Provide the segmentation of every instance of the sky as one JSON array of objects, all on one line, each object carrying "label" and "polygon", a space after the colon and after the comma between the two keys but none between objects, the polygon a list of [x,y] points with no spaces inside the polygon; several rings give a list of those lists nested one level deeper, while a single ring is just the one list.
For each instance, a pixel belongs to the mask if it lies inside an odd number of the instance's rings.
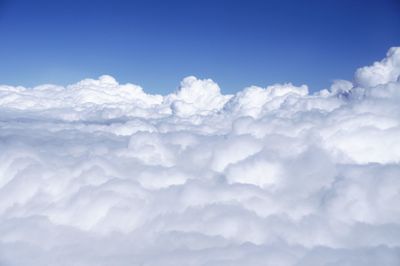
[{"label": "sky", "polygon": [[107,1],[0,1],[0,266],[82,265],[87,266],[164,266],[168,265],[221,266],[263,265],[286,266],[400,266],[400,79],[399,4],[393,1],[241,1],[147,1],[137,2]]},{"label": "sky", "polygon": [[306,84],[314,91],[328,87],[334,79],[352,79],[353,70],[383,57],[388,48],[400,44],[400,2],[395,0],[354,1],[290,1],[286,0],[272,1],[224,1],[220,0],[188,1],[179,0],[163,1],[154,0],[144,1],[95,1],[79,0],[39,1],[0,0],[0,84],[32,86],[45,83],[70,84],[87,77],[95,78],[104,74],[112,75],[121,82],[129,82],[142,85],[148,92],[165,94],[175,90],[182,78],[190,75],[216,80],[225,93],[232,93],[250,85],[266,86],[275,83],[292,82],[297,85]]}]

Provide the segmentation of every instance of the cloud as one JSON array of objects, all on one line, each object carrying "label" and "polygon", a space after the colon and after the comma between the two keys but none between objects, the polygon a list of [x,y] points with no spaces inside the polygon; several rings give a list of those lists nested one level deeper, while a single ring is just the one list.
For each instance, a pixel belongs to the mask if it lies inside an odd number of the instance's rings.
[{"label": "cloud", "polygon": [[265,88],[253,86],[231,95],[222,94],[218,85],[210,79],[185,78],[177,91],[165,96],[148,94],[138,85],[120,84],[110,76],[84,80],[66,87],[47,84],[32,88],[0,85],[0,265],[285,265],[400,265],[400,259],[400,115],[399,48],[391,48],[385,59],[356,71],[354,81],[336,80],[329,89],[311,94],[306,85],[276,84]]},{"label": "cloud", "polygon": [[386,84],[390,82],[394,82],[399,81],[400,73],[400,50],[396,47],[392,47],[387,53],[387,57],[380,62],[376,62],[371,66],[363,67],[357,70],[355,74],[355,81],[361,86],[369,87],[373,87],[382,84]]}]

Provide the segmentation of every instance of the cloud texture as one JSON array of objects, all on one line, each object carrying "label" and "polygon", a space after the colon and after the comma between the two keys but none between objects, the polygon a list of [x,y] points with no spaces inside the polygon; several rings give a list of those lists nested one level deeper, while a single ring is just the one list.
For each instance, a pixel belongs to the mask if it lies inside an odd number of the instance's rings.
[{"label": "cloud texture", "polygon": [[275,266],[328,265],[400,265],[400,48],[391,48],[384,60],[356,70],[354,81],[337,80],[329,89],[310,94],[306,85],[276,84],[265,88],[251,86],[233,95],[223,95],[215,81],[186,77],[176,92],[165,96],[146,94],[141,87],[131,84],[120,84],[111,76],[101,76],[97,80],[87,79],[66,87],[44,85],[33,88],[0,86],[0,265],[152,265],[271,265]]}]

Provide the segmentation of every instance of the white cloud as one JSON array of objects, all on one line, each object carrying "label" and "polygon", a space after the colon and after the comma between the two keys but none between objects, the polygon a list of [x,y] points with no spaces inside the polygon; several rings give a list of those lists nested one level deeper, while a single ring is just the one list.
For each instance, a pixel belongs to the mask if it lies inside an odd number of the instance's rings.
[{"label": "white cloud", "polygon": [[0,86],[0,265],[286,265],[400,265],[400,113],[399,48],[392,48],[381,62],[357,70],[354,83],[342,80],[335,81],[331,89],[310,94],[306,85],[278,84],[264,88],[253,86],[232,95],[223,95],[215,81],[186,77],[177,91],[166,96],[146,94],[138,85],[119,83],[110,76],[84,80],[65,88],[53,85],[44,85],[33,88]]},{"label": "white cloud", "polygon": [[379,62],[376,62],[371,66],[364,67],[357,70],[355,74],[355,80],[360,86],[369,87],[373,87],[382,84],[386,84],[390,82],[394,82],[399,81],[400,71],[400,50],[396,47],[392,47],[388,52],[386,58]]}]

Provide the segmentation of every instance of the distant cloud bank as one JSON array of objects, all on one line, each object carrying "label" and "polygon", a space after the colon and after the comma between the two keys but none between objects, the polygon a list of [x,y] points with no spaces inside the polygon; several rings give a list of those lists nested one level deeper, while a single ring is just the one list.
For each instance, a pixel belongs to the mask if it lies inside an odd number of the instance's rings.
[{"label": "distant cloud bank", "polygon": [[139,85],[119,84],[113,77],[105,75],[96,79],[86,79],[66,87],[47,85],[29,88],[0,85],[0,265],[36,266],[49,265],[144,265],[148,266],[185,265],[271,265],[275,266],[346,265],[400,265],[400,48],[391,48],[383,60],[357,70],[353,81],[336,80],[329,89],[310,94],[306,85],[277,84],[266,87],[251,86],[233,95],[223,95],[215,81],[190,76],[183,79],[177,91],[165,96],[147,94]]}]

